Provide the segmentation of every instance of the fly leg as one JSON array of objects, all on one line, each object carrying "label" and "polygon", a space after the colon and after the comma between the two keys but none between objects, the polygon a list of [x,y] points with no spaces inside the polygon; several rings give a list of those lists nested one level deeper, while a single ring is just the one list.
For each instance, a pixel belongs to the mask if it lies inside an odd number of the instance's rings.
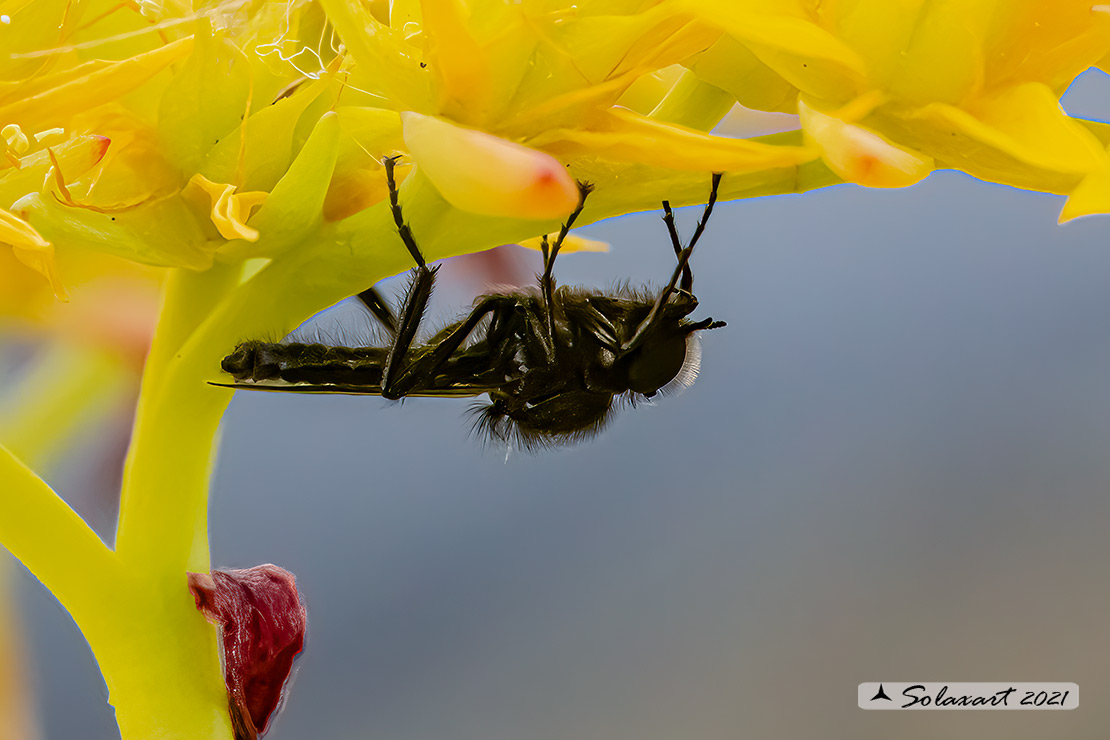
[{"label": "fly leg", "polygon": [[[680,237],[678,233],[673,213],[669,201],[665,200],[662,203],[664,214],[663,220],[667,227],[675,254],[676,258],[681,261],[683,248]],[[691,292],[693,279],[691,269],[688,264],[683,265],[680,287],[684,291]]]},{"label": "fly leg", "polygon": [[[455,353],[487,314],[493,314],[490,326],[506,325],[511,320],[517,305],[515,298],[508,296],[488,296],[478,303],[467,317],[437,336],[435,346],[402,370],[393,380],[391,390],[398,398],[421,388],[430,389],[438,373],[445,368]],[[490,344],[488,350],[492,355],[498,348]],[[473,381],[472,377],[468,374],[462,381]],[[383,396],[390,397],[385,395],[383,382]]]},{"label": "fly leg", "polygon": [[[410,226],[404,221],[399,201],[399,195],[394,176],[395,159],[387,156],[383,161],[388,185],[391,211],[401,239],[416,263],[409,286],[404,299],[400,317],[395,323],[396,328],[386,361],[382,379],[382,397],[394,400],[401,398],[405,392],[397,388],[397,381],[425,311],[433,289],[437,268],[429,268],[415,241]],[[376,302],[384,308],[385,315],[392,315],[379,294],[372,288],[360,295],[367,307],[381,320],[379,313],[371,303]],[[372,291],[373,295],[368,296],[369,300],[362,296]]]},{"label": "fly leg", "polygon": [[376,287],[371,287],[359,293],[357,297],[370,312],[387,330],[391,336],[397,336],[397,320],[391,308]]},{"label": "fly leg", "polygon": [[678,258],[678,263],[667,286],[661,292],[648,315],[640,324],[631,339],[622,346],[622,352],[628,352],[637,348],[645,339],[653,328],[663,307],[679,284],[680,277],[684,284],[688,275],[690,282],[689,288],[683,285],[681,289],[687,292],[692,288],[692,275],[688,263],[693,250],[704,231],[707,222],[713,210],[717,197],[722,174],[715,172],[712,176],[710,195],[702,215],[686,248],[681,248],[668,202],[664,202],[665,215],[664,219],[667,223]]},{"label": "fly leg", "polygon": [[593,189],[592,184],[579,181],[579,204],[563,224],[554,242],[549,243],[546,234],[541,240],[541,250],[543,257],[544,269],[540,281],[543,296],[547,314],[548,334],[553,348],[555,344],[555,315],[553,293],[554,289],[553,270],[554,261],[571,227],[583,209],[586,197]]}]

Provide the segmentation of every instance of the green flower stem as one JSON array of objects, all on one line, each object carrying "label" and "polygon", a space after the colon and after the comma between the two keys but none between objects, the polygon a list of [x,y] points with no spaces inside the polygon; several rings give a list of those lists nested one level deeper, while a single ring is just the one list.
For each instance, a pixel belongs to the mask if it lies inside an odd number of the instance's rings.
[{"label": "green flower stem", "polygon": [[[124,740],[155,738],[222,740],[232,737],[215,632],[194,608],[183,569],[174,574],[149,570],[142,561],[128,562],[110,550],[54,491],[9,451],[0,446],[0,510],[0,540],[49,589],[74,618],[91,647],[107,683]],[[81,419],[97,408],[103,400],[95,391],[104,388],[107,381],[98,362],[73,363],[72,350],[54,349],[38,362],[25,383],[51,383],[52,394],[36,394],[44,403],[19,405],[5,418],[4,433],[19,441],[23,450],[33,459],[39,459]],[[57,414],[59,403],[71,404],[69,416]],[[53,429],[52,437],[42,427]]]},{"label": "green flower stem", "polygon": [[197,612],[186,584],[186,576],[183,571],[177,578],[162,578],[144,574],[134,579],[112,611],[118,623],[102,634],[88,635],[109,690],[109,700],[115,709],[122,740],[231,740],[232,733],[215,629]]},{"label": "green flower stem", "polygon": [[104,601],[118,589],[123,570],[116,556],[72,509],[51,488],[5,447],[0,446],[0,478],[4,483],[0,491],[0,542],[34,574],[59,600],[81,626],[102,624],[104,620]]},{"label": "green flower stem", "polygon": [[94,649],[106,680],[123,740],[147,738],[222,740],[232,735],[215,631],[196,609],[186,586],[186,573],[210,571],[207,531],[207,501],[215,434],[222,414],[232,394],[204,383],[216,375],[216,368],[189,356],[182,347],[203,319],[238,280],[239,267],[216,267],[205,273],[173,270],[165,287],[162,310],[146,370],[125,473],[116,550],[132,581],[121,608],[124,626],[96,642],[107,646]]},{"label": "green flower stem", "polygon": [[[0,422],[0,439],[7,440],[12,454],[42,470],[78,428],[116,407],[128,384],[121,376],[121,362],[109,353],[96,349],[80,348],[66,342],[56,342],[35,357],[31,366],[4,395],[4,408]],[[8,555],[0,554],[0,701],[0,739],[31,740],[42,735],[33,718],[33,703],[21,667],[24,660],[17,611],[9,597],[12,585],[10,579],[13,563]],[[107,583],[112,573],[96,574]]]},{"label": "green flower stem", "polygon": [[145,368],[132,439],[124,474],[116,549],[127,563],[170,573],[209,571],[206,506],[213,440],[220,417],[232,395],[204,385],[214,373],[188,378],[170,371],[179,361],[184,342],[238,278],[238,267],[217,266],[202,274],[180,269],[172,271],[164,289],[163,303],[152,347]]}]

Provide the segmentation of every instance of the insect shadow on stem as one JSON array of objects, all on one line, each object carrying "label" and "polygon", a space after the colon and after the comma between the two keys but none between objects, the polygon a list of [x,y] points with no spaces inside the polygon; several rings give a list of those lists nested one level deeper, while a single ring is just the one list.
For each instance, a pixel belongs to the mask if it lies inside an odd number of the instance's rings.
[{"label": "insect shadow on stem", "polygon": [[373,286],[357,296],[387,333],[386,346],[347,347],[327,344],[242,342],[220,365],[236,382],[215,384],[238,389],[309,393],[379,395],[385,398],[489,396],[474,407],[475,430],[487,439],[529,450],[574,443],[599,433],[620,406],[691,384],[701,364],[697,333],[726,325],[710,318],[695,321],[687,318],[697,307],[690,258],[714,208],[722,175],[713,173],[708,201],[688,243],[682,243],[669,202],[663,201],[664,219],[677,262],[666,286],[658,292],[624,289],[609,291],[556,285],[552,269],[568,232],[580,214],[593,186],[579,182],[580,202],[553,239],[542,238],[543,270],[534,286],[480,295],[468,315],[423,340],[416,337],[435,283],[437,267],[427,265],[409,224],[404,220],[394,173],[396,158],[384,158],[390,206],[400,239],[416,263],[398,313]]}]

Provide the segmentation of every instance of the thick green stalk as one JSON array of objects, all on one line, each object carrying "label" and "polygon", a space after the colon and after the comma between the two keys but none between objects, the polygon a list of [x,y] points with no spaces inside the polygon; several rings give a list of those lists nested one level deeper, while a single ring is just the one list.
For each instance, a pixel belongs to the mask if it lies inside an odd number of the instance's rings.
[{"label": "thick green stalk", "polygon": [[125,467],[116,550],[130,567],[157,570],[173,574],[190,570],[201,573],[209,570],[207,535],[207,492],[217,426],[231,395],[205,384],[219,369],[202,367],[191,374],[180,371],[184,342],[238,279],[238,268],[217,267],[203,274],[180,269],[172,271],[164,290],[163,304],[144,374],[130,449]]}]

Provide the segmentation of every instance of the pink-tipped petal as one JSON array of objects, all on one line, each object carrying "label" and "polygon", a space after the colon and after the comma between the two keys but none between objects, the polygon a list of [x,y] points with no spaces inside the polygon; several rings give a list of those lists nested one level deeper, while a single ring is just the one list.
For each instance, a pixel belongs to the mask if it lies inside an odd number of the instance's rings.
[{"label": "pink-tipped petal", "polygon": [[800,100],[798,104],[799,117],[806,140],[819,148],[826,163],[832,171],[845,180],[865,187],[890,188],[908,187],[926,177],[934,168],[934,160],[926,155],[892,143],[873,130],[816,110]]},{"label": "pink-tipped petal", "polygon": [[448,202],[459,209],[482,215],[549,220],[565,217],[578,205],[579,192],[576,184],[559,161],[547,154],[483,132],[458,126],[440,119],[405,111],[402,116],[404,140],[413,160]]}]

